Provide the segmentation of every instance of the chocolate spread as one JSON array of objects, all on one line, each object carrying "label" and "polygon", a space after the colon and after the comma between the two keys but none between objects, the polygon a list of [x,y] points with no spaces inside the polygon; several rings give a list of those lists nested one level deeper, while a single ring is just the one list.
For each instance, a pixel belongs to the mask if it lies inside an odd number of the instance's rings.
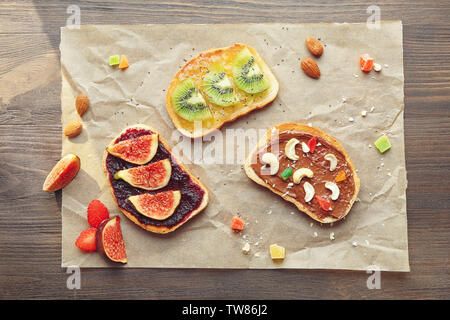
[{"label": "chocolate spread", "polygon": [[[119,208],[126,210],[136,217],[140,223],[147,225],[171,227],[178,224],[188,218],[193,211],[199,207],[203,199],[204,192],[191,178],[188,173],[181,168],[172,158],[170,153],[160,141],[157,151],[150,163],[156,162],[164,159],[169,158],[172,166],[172,174],[169,182],[167,186],[158,190],[152,191],[145,190],[131,186],[125,181],[120,179],[116,180],[114,176],[117,171],[139,166],[135,164],[132,164],[110,154],[106,156],[106,168],[109,174],[109,180],[112,186]],[[128,199],[129,196],[145,193],[149,193],[153,194],[169,190],[179,190],[181,193],[181,199],[179,204],[174,213],[168,218],[164,220],[154,220],[139,213]],[[152,134],[151,130],[130,128],[113,142],[115,143],[129,139],[133,139],[143,135]]]},{"label": "chocolate spread", "polygon": [[[318,136],[316,137],[318,142],[314,152],[304,153],[300,144],[303,142],[307,143],[313,136],[309,134],[293,131],[284,131],[279,134],[278,139],[273,141],[270,145],[262,148],[256,153],[256,158],[250,166],[260,178],[273,188],[282,193],[291,196],[301,203],[312,212],[322,218],[331,215],[338,218],[344,215],[355,192],[355,184],[352,171],[347,162],[344,155],[332,145],[327,142]],[[288,167],[292,168],[294,173],[296,169],[304,168],[308,168],[312,170],[315,175],[311,178],[304,177],[299,184],[292,184],[292,176],[284,181],[280,174]],[[261,160],[262,154],[273,151],[274,154],[278,156],[279,162],[279,170],[275,175],[263,174],[268,171],[261,171],[264,164]],[[304,199],[305,193],[303,187],[304,181],[308,181],[315,189],[315,194],[327,200],[331,203],[331,211],[326,211],[321,208],[316,198],[314,198],[307,204]],[[285,156],[285,146],[291,138],[295,138],[301,142],[295,148],[296,153],[300,158],[296,161],[291,160]],[[340,194],[337,200],[331,200],[331,190],[324,188],[327,181],[333,182],[337,184],[340,190]],[[330,171],[330,165],[329,161],[325,160],[324,156],[329,153],[334,154],[338,160],[335,171]],[[344,171],[346,176],[345,180],[338,182],[335,181],[336,177],[340,171]],[[287,188],[290,182],[293,188]]]}]

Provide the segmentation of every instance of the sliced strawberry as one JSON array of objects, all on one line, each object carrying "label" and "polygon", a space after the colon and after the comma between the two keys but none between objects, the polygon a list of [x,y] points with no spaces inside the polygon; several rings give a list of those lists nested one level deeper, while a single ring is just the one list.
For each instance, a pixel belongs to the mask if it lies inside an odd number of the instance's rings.
[{"label": "sliced strawberry", "polygon": [[76,246],[81,249],[81,250],[90,252],[91,251],[96,251],[96,233],[97,229],[92,227],[85,230],[80,234],[75,243]]},{"label": "sliced strawberry", "polygon": [[330,209],[331,205],[329,201],[321,197],[316,195],[315,197],[317,200],[321,208],[322,209],[326,211],[330,211]]},{"label": "sliced strawberry", "polygon": [[99,228],[98,227],[102,221],[109,218],[109,214],[108,210],[104,204],[98,200],[92,200],[88,207],[87,212],[87,216],[88,222],[92,227],[97,228]]},{"label": "sliced strawberry", "polygon": [[309,148],[311,153],[313,153],[316,147],[317,143],[317,137],[313,136],[307,143],[307,144]]}]

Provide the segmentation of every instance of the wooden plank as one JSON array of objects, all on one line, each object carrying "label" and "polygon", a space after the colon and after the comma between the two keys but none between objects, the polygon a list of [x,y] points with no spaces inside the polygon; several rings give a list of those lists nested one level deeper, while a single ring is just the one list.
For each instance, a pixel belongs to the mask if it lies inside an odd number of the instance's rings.
[{"label": "wooden plank", "polygon": [[[447,23],[450,10],[449,1],[418,1],[413,3],[398,1],[378,1],[383,20],[403,19],[404,26],[405,104],[405,141],[408,178],[408,225],[411,273],[382,273],[382,290],[368,290],[366,286],[367,274],[363,272],[300,270],[198,270],[171,269],[82,270],[82,290],[66,290],[66,273],[60,266],[61,219],[60,215],[61,193],[51,194],[41,192],[41,186],[48,171],[59,158],[61,145],[59,51],[59,27],[65,24],[67,6],[73,2],[49,1],[2,1],[0,13],[0,154],[0,270],[0,298],[161,298],[228,299],[251,298],[265,299],[336,298],[354,299],[361,298],[432,298],[449,299],[448,268],[449,223],[450,139],[450,80],[450,28]],[[338,6],[332,1],[287,1],[255,1],[194,1],[189,3],[178,1],[136,1],[131,3],[80,1],[82,24],[208,23],[265,22],[362,22],[367,18],[365,1],[341,1]]]}]

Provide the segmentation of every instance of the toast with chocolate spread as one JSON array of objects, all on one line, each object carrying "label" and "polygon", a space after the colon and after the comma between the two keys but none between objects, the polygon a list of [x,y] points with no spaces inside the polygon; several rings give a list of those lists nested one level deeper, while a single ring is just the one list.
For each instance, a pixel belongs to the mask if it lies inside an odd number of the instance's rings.
[{"label": "toast with chocolate spread", "polygon": [[332,137],[320,130],[306,125],[295,123],[284,123],[276,126],[267,132],[247,158],[244,166],[246,174],[250,179],[274,192],[286,200],[296,205],[298,209],[317,221],[324,223],[329,223],[337,221],[343,218],[347,215],[356,199],[360,188],[360,181],[357,175],[353,164],[349,156],[342,146]]},{"label": "toast with chocolate spread", "polygon": [[119,208],[127,218],[145,230],[157,233],[170,233],[191,219],[207,206],[209,197],[206,187],[194,176],[190,172],[186,166],[173,156],[168,145],[155,129],[145,125],[139,124],[124,129],[107,147],[103,157],[103,167],[114,199]]},{"label": "toast with chocolate spread", "polygon": [[229,47],[211,49],[201,53],[186,64],[174,77],[168,88],[166,96],[166,108],[175,126],[183,135],[193,138],[201,137],[246,114],[256,109],[262,108],[274,100],[279,90],[279,83],[270,69],[255,49],[247,45],[237,43]]}]

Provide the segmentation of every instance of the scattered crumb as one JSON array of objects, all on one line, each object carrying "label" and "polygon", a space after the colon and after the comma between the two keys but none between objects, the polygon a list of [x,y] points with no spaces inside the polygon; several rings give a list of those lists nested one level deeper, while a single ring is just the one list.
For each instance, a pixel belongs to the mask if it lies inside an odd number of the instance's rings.
[{"label": "scattered crumb", "polygon": [[387,174],[390,178],[392,175],[389,171]]},{"label": "scattered crumb", "polygon": [[345,103],[346,102],[346,98],[344,97],[342,97],[342,102]]},{"label": "scattered crumb", "polygon": [[367,116],[367,112],[368,111],[365,110],[361,111],[361,115],[362,117],[366,117]]},{"label": "scattered crumb", "polygon": [[360,77],[358,76],[360,75],[354,74],[352,75],[356,78]]},{"label": "scattered crumb", "polygon": [[250,245],[247,241],[243,247],[242,246],[242,251],[244,254],[248,254],[250,251]]},{"label": "scattered crumb", "polygon": [[374,71],[379,72],[382,70],[382,66],[379,64],[378,63],[374,63],[373,68]]},{"label": "scattered crumb", "polygon": [[313,236],[315,239],[318,235],[318,233],[316,232],[315,233],[314,231]]},{"label": "scattered crumb", "polygon": [[308,126],[311,127],[312,127],[312,123],[308,123]]},{"label": "scattered crumb", "polygon": [[366,245],[370,245],[369,241],[367,240],[365,240]]},{"label": "scattered crumb", "polygon": [[384,64],[384,67],[388,68],[390,66],[388,64]]},{"label": "scattered crumb", "polygon": [[359,246],[357,245],[359,244],[355,241],[351,243],[353,244],[352,245],[355,247]]},{"label": "scattered crumb", "polygon": [[310,224],[310,227],[314,227],[312,226],[314,225],[312,221]]},{"label": "scattered crumb", "polygon": [[354,118],[353,117],[349,117],[348,121],[349,119],[349,122],[354,122]]},{"label": "scattered crumb", "polygon": [[335,239],[334,234],[335,236],[334,232],[331,232],[330,235],[330,240],[334,240]]},{"label": "scattered crumb", "polygon": [[272,214],[272,210],[270,210],[265,213],[269,215]]},{"label": "scattered crumb", "polygon": [[374,111],[375,107],[372,106],[370,110],[371,113]]}]

